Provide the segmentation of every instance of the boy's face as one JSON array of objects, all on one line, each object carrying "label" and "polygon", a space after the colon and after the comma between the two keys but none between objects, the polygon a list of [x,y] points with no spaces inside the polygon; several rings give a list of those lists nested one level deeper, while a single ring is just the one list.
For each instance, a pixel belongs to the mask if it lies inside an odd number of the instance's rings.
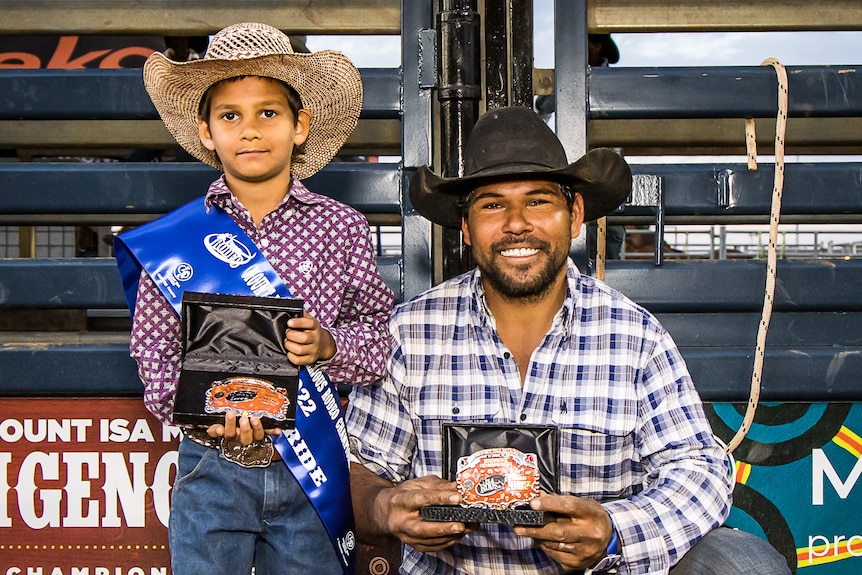
[{"label": "boy's face", "polygon": [[311,114],[301,109],[296,120],[290,109],[285,89],[277,80],[252,76],[218,84],[212,88],[209,118],[199,118],[199,134],[204,147],[217,153],[228,181],[235,180],[253,183],[289,178],[293,148],[306,142]]}]

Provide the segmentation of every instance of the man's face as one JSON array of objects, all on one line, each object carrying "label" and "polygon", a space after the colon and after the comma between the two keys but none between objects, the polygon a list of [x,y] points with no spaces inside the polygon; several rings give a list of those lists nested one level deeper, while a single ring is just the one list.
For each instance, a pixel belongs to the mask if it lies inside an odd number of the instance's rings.
[{"label": "man's face", "polygon": [[470,246],[487,287],[510,299],[528,299],[541,298],[557,282],[564,280],[570,240],[578,235],[583,219],[583,200],[577,193],[573,206],[569,208],[559,184],[539,179],[486,184],[473,191],[466,218],[462,220],[462,229],[466,243]]}]

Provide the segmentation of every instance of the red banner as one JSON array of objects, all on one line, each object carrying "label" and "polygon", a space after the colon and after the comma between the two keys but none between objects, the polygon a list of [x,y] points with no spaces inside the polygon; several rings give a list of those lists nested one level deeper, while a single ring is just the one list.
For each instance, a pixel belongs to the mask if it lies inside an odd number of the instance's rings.
[{"label": "red banner", "polygon": [[9,68],[26,69],[135,68],[141,67],[148,56],[154,51],[161,51],[165,49],[164,39],[157,36],[68,36],[40,35],[16,36],[0,36],[0,69]]},{"label": "red banner", "polygon": [[177,429],[162,425],[147,412],[139,398],[3,398],[0,424],[0,575],[170,575],[170,563],[167,533],[170,488],[176,473]]}]

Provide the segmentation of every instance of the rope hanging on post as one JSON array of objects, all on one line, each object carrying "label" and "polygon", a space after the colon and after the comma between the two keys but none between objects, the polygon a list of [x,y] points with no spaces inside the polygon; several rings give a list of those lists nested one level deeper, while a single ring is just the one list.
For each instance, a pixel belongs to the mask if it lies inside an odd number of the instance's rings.
[{"label": "rope hanging on post", "polygon": [[748,166],[749,171],[757,171],[757,155],[756,146],[755,123],[754,118],[745,118],[746,145]]},{"label": "rope hanging on post", "polygon": [[[785,136],[789,98],[786,69],[776,58],[768,58],[760,65],[770,65],[775,69],[778,79],[778,112],[776,120],[775,149],[775,171],[771,206],[766,281],[762,315],[758,330],[749,400],[742,424],[726,448],[726,453],[732,453],[745,438],[753,422],[760,395],[767,332],[771,318],[774,301],[774,295],[777,271],[777,250],[778,228],[784,180],[784,158]],[[746,125],[749,143],[753,138],[753,121]],[[749,146],[749,158],[756,157],[756,152]]]},{"label": "rope hanging on post", "polygon": [[604,282],[605,276],[606,246],[607,240],[607,216],[603,216],[597,220],[597,242],[596,265],[596,278]]}]

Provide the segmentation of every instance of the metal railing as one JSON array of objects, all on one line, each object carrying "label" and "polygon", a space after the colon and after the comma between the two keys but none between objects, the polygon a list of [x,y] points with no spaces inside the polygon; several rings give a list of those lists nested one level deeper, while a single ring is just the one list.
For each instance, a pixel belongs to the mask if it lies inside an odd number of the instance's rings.
[{"label": "metal railing", "polygon": [[[743,225],[675,226],[669,225],[665,227],[663,251],[667,259],[708,259],[717,260],[740,259],[762,259],[766,257],[768,230],[761,226]],[[862,226],[824,226],[817,224],[787,224],[779,227],[778,257],[782,259],[853,259],[862,257]],[[621,259],[644,259],[653,257],[654,231],[652,227],[627,226],[626,231],[627,240],[621,252]]]}]

